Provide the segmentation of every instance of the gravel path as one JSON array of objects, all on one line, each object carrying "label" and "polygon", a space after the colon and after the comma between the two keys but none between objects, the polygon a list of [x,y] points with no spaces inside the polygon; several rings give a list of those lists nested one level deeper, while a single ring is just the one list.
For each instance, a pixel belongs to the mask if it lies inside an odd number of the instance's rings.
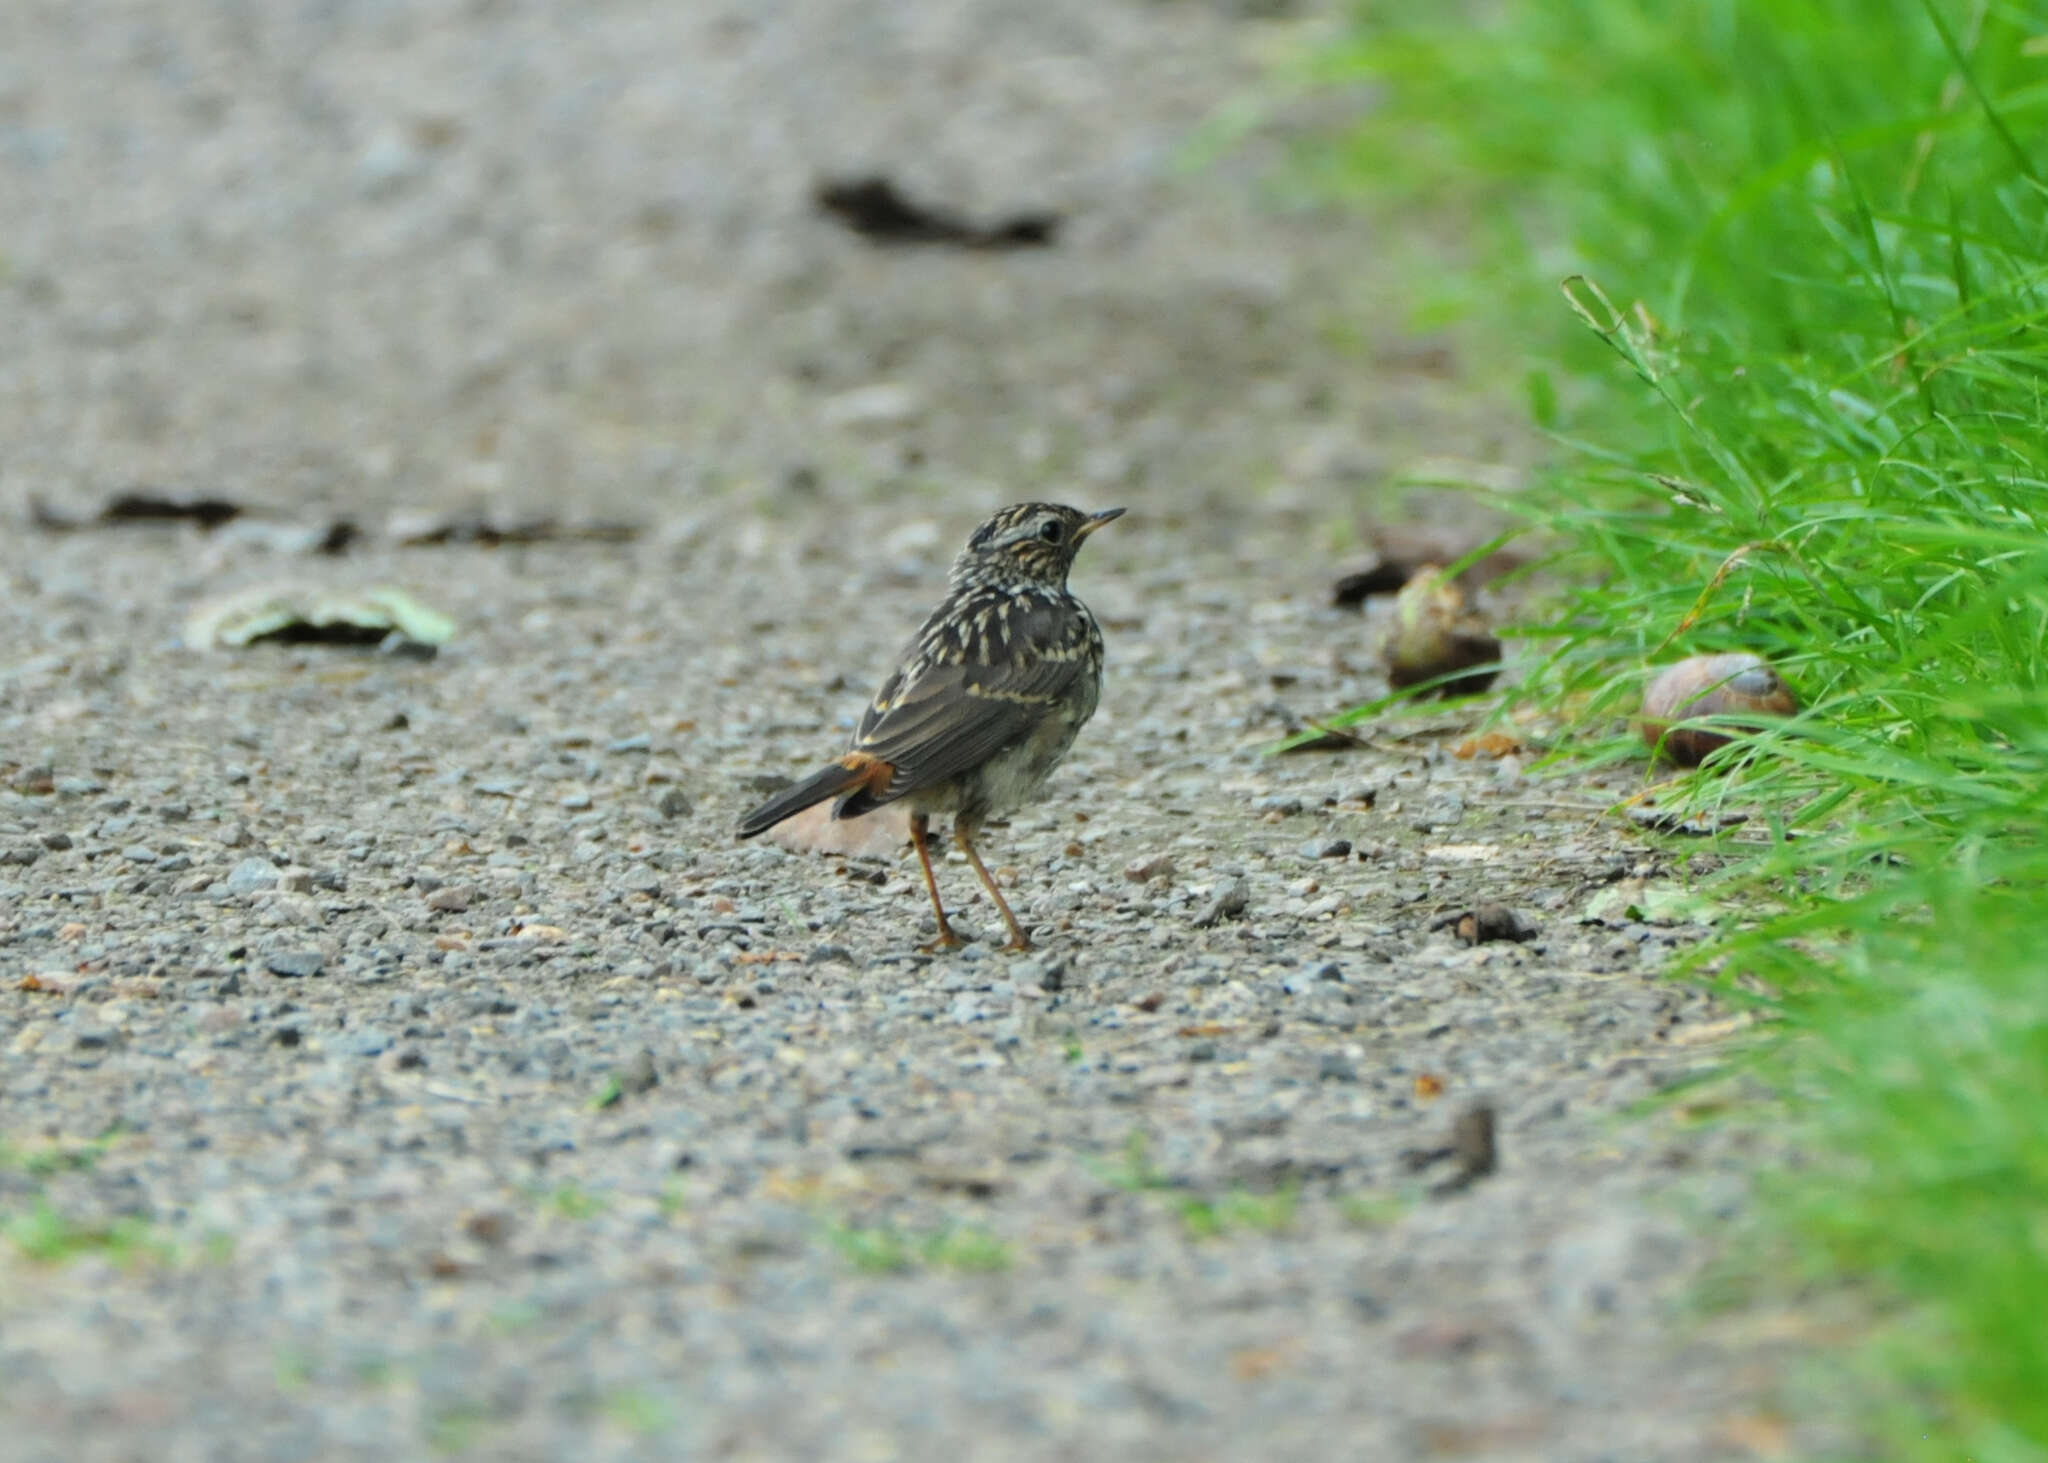
[{"label": "gravel path", "polygon": [[[1597,813],[1628,786],[1532,782],[1514,759],[1458,758],[1451,724],[1337,754],[1261,757],[1286,720],[1373,694],[1371,628],[1323,604],[1326,572],[1389,470],[1424,455],[1501,457],[1437,351],[1342,347],[1324,318],[1381,319],[1399,304],[1356,224],[1262,205],[1252,162],[1186,175],[1175,151],[1285,24],[1197,3],[373,4],[136,3],[0,7],[0,630],[0,1312],[0,1418],[10,1458],[1425,1458],[1708,1460],[1772,1450],[1770,1326],[1688,1309],[1714,1226],[1744,1203],[1741,1139],[1628,1106],[1713,1060],[1718,1012],[1654,975],[1683,932],[1624,912],[1674,857]],[[826,753],[938,586],[956,541],[990,505],[1028,494],[1131,507],[1075,574],[1111,643],[1106,696],[1046,805],[987,840],[1043,952],[917,955],[929,917],[909,858],[826,859],[732,841],[731,820],[764,786]],[[271,582],[405,586],[462,627],[432,661],[329,646],[182,649],[184,617],[219,594]],[[811,208],[817,179],[879,168],[975,217],[1061,209],[1059,246],[1013,252],[872,249]],[[74,516],[135,485],[228,497],[290,524],[347,516],[366,532],[344,555],[304,555],[274,526],[29,528],[31,502]],[[387,521],[484,500],[503,521],[543,512],[640,524],[627,543],[397,546]],[[1495,1114],[1498,1172],[1417,1163],[1478,1103]],[[1518,910],[1533,939],[1464,945],[1449,920],[1487,900]],[[967,925],[999,934],[957,856],[942,871]]]}]

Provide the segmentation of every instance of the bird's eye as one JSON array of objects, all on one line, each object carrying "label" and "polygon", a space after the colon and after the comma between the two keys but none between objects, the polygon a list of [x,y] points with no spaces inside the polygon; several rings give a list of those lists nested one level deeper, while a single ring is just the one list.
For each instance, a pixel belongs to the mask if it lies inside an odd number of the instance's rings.
[{"label": "bird's eye", "polygon": [[1065,525],[1056,519],[1045,521],[1039,530],[1038,536],[1047,543],[1056,545],[1062,542],[1065,536]]}]

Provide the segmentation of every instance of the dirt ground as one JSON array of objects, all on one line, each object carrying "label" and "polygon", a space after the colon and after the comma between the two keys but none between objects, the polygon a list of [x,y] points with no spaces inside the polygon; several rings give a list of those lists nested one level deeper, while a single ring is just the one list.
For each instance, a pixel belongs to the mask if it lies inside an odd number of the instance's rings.
[{"label": "dirt ground", "polygon": [[[1258,149],[1190,171],[1185,144],[1312,15],[1180,0],[966,0],[940,5],[383,0],[351,4],[17,3],[0,16],[0,1167],[0,1451],[15,1459],[730,1458],[1710,1460],[1778,1456],[1799,1437],[1774,1411],[1792,1329],[1754,1311],[1703,1315],[1695,1286],[1745,1205],[1753,1139],[1640,1101],[1714,1062],[1724,1015],[1656,974],[1687,930],[1632,917],[1633,895],[1682,878],[1682,854],[1601,813],[1641,772],[1596,784],[1534,778],[1516,756],[1459,758],[1455,721],[1375,733],[1347,752],[1263,757],[1288,721],[1377,695],[1372,619],[1327,604],[1351,532],[1402,507],[1390,483],[1429,457],[1497,466],[1515,454],[1441,347],[1393,332],[1404,294],[1356,217],[1277,206]],[[1039,809],[988,836],[1042,952],[919,955],[930,921],[908,856],[830,860],[731,838],[759,789],[828,755],[986,510],[1024,496],[1130,508],[1075,571],[1110,641],[1104,704]],[[188,649],[187,616],[223,594],[397,584],[460,626],[432,660],[322,645]],[[815,208],[818,182],[877,172],[976,221],[1054,209],[1064,222],[1046,249],[878,248]],[[620,539],[402,545],[395,525],[483,503],[497,523],[631,524]],[[136,488],[246,505],[226,526],[53,525]],[[1454,917],[1486,900],[1511,906],[1533,938],[1465,945]],[[1443,1156],[1460,1113],[1494,1113],[1498,1170]],[[1000,933],[957,856],[941,872],[966,925]],[[343,553],[309,553],[297,528],[356,525]]]}]

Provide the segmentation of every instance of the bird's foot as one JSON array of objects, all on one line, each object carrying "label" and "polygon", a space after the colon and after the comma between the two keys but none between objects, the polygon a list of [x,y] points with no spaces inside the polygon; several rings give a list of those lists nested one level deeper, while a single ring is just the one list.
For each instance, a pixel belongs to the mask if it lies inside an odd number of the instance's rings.
[{"label": "bird's foot", "polygon": [[967,943],[949,927],[942,927],[936,938],[917,947],[921,953],[932,954],[941,953],[961,948]]},{"label": "bird's foot", "polygon": [[1038,948],[1028,937],[1020,932],[1001,948],[1004,953],[1028,953]]}]

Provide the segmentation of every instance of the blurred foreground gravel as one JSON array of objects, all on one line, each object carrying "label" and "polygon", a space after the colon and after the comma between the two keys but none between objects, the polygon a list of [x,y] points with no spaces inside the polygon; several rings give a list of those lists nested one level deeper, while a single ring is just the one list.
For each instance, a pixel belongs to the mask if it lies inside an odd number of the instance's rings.
[{"label": "blurred foreground gravel", "polygon": [[[0,1453],[11,1459],[644,1458],[1721,1459],[1786,1447],[1769,1389],[1792,1327],[1688,1300],[1754,1159],[1735,1135],[1629,1106],[1713,1062],[1725,1015],[1655,976],[1686,930],[1629,914],[1679,877],[1673,853],[1601,812],[1634,787],[1532,781],[1516,757],[1455,756],[1467,727],[1421,725],[1346,752],[1262,758],[1287,723],[1375,695],[1371,621],[1323,606],[1329,567],[1391,473],[1423,457],[1503,460],[1439,346],[1338,347],[1327,319],[1396,319],[1401,299],[1356,222],[1263,204],[1256,156],[1186,174],[1177,149],[1303,20],[1199,4],[137,4],[0,10],[0,1037]],[[917,955],[929,916],[909,857],[839,860],[733,843],[730,822],[762,787],[828,754],[987,507],[1030,495],[1133,510],[1085,554],[1075,581],[1109,635],[1107,692],[1045,808],[987,839],[1042,953]],[[183,649],[185,616],[225,592],[271,583],[403,586],[462,627],[432,661],[331,646]],[[1068,215],[1056,248],[1009,253],[873,249],[811,208],[817,180],[878,170],[976,217],[1047,207]],[[634,524],[626,542],[397,546],[390,521],[482,502],[501,519]],[[30,527],[135,487],[226,497],[258,511],[223,527]],[[1496,1114],[1498,1172],[1424,1161],[1475,1103]],[[1495,900],[1534,929],[1527,943],[1461,944],[1454,917]],[[966,926],[1000,934],[957,858],[942,871]],[[344,554],[307,554],[290,529],[357,526]]]}]

